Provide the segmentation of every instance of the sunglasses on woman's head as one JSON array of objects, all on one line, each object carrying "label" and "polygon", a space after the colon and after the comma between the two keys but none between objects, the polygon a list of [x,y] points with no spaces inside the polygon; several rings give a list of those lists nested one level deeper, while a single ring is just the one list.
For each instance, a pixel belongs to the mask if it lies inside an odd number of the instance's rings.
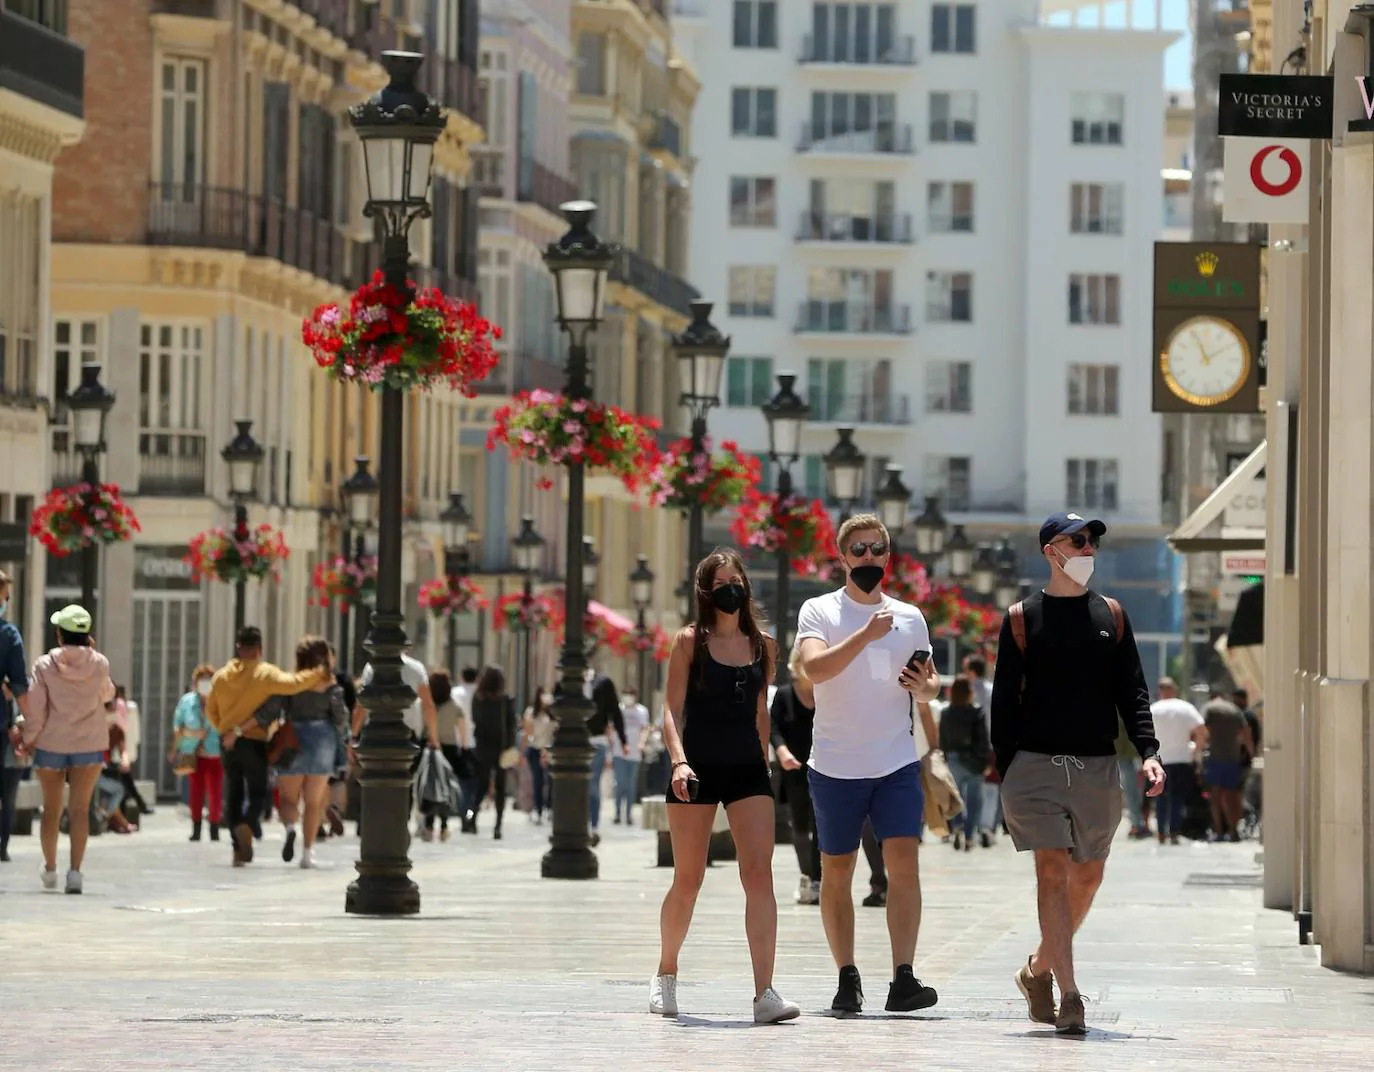
[{"label": "sunglasses on woman's head", "polygon": [[1070,541],[1074,548],[1080,550],[1089,544],[1095,549],[1099,547],[1101,538],[1097,533],[1084,533],[1080,532],[1067,535],[1065,538]]},{"label": "sunglasses on woman's head", "polygon": [[875,557],[880,557],[888,551],[888,544],[884,541],[859,541],[849,545],[849,553],[855,557],[862,557],[866,552],[870,552]]}]

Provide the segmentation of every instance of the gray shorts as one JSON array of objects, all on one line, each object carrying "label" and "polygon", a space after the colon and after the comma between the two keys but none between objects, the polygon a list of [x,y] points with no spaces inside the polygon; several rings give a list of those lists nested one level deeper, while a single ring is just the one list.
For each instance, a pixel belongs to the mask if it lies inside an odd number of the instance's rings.
[{"label": "gray shorts", "polygon": [[1075,861],[1106,860],[1121,819],[1123,806],[1119,766],[1115,756],[1075,757],[1018,751],[1003,780],[1001,790],[1006,825],[1017,850],[1069,849]]}]

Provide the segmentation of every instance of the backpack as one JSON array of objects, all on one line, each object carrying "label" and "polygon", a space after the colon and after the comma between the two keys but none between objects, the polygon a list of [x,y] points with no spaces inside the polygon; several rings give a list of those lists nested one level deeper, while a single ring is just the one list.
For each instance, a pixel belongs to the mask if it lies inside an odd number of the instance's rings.
[{"label": "backpack", "polygon": [[[1012,634],[1018,650],[1024,656],[1027,650],[1027,643],[1024,601],[1018,601],[1009,608],[1008,613]],[[1124,613],[1119,601],[1111,597],[1102,596],[1112,615],[1115,640],[1119,645],[1124,633]],[[1023,673],[1021,684],[1021,691],[1024,695],[1025,678]]]}]

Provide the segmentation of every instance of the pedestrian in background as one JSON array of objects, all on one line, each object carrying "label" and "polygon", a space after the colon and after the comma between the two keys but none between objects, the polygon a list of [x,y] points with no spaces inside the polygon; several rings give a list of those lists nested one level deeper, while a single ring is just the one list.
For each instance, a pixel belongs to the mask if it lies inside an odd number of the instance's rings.
[{"label": "pedestrian in background", "polygon": [[623,738],[617,735],[619,747],[612,761],[615,812],[614,823],[632,824],[632,808],[638,799],[639,772],[650,721],[648,709],[638,701],[636,689],[631,685],[621,695],[621,707]]},{"label": "pedestrian in background", "polygon": [[795,900],[801,905],[817,905],[820,899],[821,861],[806,766],[811,753],[815,712],[814,688],[801,665],[799,651],[794,647],[789,658],[790,681],[777,688],[770,706],[771,743],[781,771],[781,791],[790,813],[793,846],[797,857],[800,874]]},{"label": "pedestrian in background", "polygon": [[481,805],[488,791],[492,794],[495,812],[494,839],[501,839],[508,787],[508,773],[518,761],[514,699],[507,693],[505,675],[499,667],[492,665],[485,668],[480,677],[472,701],[475,771],[478,793],[472,808],[474,831]]},{"label": "pedestrian in background", "polygon": [[170,760],[173,768],[187,771],[192,827],[190,841],[200,841],[202,834],[202,816],[207,804],[210,824],[210,840],[218,841],[222,815],[224,782],[220,737],[205,713],[205,703],[209,695],[215,668],[206,662],[197,666],[192,673],[190,690],[180,698],[173,715],[173,755]]},{"label": "pedestrian in background", "polygon": [[8,841],[13,828],[14,812],[18,786],[31,762],[18,746],[21,740],[18,724],[21,713],[27,709],[28,678],[26,658],[21,634],[16,626],[6,618],[11,596],[11,579],[0,569],[0,682],[4,697],[0,704],[0,807],[0,862],[8,862]]}]

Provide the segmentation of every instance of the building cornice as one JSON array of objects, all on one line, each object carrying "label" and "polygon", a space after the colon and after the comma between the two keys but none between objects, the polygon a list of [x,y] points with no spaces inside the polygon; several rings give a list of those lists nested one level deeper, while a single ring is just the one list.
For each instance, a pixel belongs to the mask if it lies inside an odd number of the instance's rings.
[{"label": "building cornice", "polygon": [[84,120],[76,118],[6,90],[0,89],[0,151],[9,151],[45,164],[52,164],[62,148],[77,143],[84,134],[86,125]]}]

